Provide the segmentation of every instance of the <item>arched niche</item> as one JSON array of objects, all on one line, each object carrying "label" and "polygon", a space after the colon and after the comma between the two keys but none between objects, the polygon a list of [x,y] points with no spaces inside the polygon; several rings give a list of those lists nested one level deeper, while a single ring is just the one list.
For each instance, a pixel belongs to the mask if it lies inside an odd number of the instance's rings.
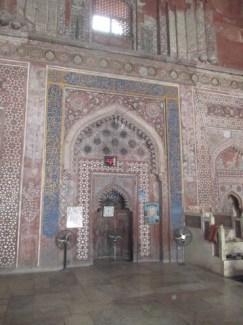
[{"label": "arched niche", "polygon": [[164,146],[162,140],[153,127],[137,115],[123,107],[118,105],[112,105],[92,114],[89,115],[81,120],[77,121],[73,126],[67,135],[64,142],[64,169],[72,174],[73,170],[73,161],[75,144],[82,131],[88,128],[96,122],[115,117],[116,119],[118,116],[120,121],[124,121],[125,125],[129,125],[130,123],[131,128],[136,128],[136,130],[139,130],[145,134],[149,143],[148,145],[151,147],[151,160],[154,164],[153,172],[158,175],[164,173],[166,165],[164,150]]},{"label": "arched niche", "polygon": [[242,153],[243,155],[243,149],[242,145],[238,139],[230,138],[219,145],[217,149],[212,153],[212,169],[214,177],[215,177],[216,169],[218,169],[219,166],[215,166],[219,163],[219,161],[223,156],[223,155],[227,154],[227,151],[231,151],[234,150],[239,153]]},{"label": "arched niche", "polygon": [[[166,179],[167,171],[166,156],[164,149],[163,141],[153,127],[136,114],[119,105],[113,105],[90,114],[76,122],[69,131],[64,140],[64,153],[63,151],[65,173],[69,175],[72,180],[71,186],[74,188],[71,205],[78,205],[85,206],[86,227],[78,234],[77,257],[79,260],[93,262],[93,253],[92,238],[95,227],[93,220],[96,220],[100,197],[112,189],[120,193],[127,203],[128,210],[132,212],[133,216],[132,220],[134,261],[141,259],[151,259],[160,260],[162,255],[162,241],[161,228],[165,229],[168,225],[168,218],[165,214],[161,220],[161,224],[155,225],[150,227],[144,223],[143,206],[143,202],[153,201],[160,202],[164,212],[168,203],[167,178]],[[100,156],[91,158],[87,155],[78,156],[77,145],[83,134],[90,136],[90,130],[91,126],[97,123],[105,122],[110,123],[113,118],[122,122],[125,128],[135,132],[139,131],[142,138],[142,142],[147,143],[150,156],[146,156],[146,160],[130,160],[123,156],[118,157],[118,166],[113,168],[108,168],[103,164],[104,158]],[[161,187],[165,188],[164,192]]]},{"label": "arched niche", "polygon": [[241,179],[243,175],[243,150],[238,142],[231,139],[222,144],[212,155],[213,169],[214,187],[215,199],[215,203],[219,212],[225,214],[227,209],[230,209],[228,199],[230,195],[233,195],[242,205],[241,200],[242,192]]},{"label": "arched niche", "polygon": [[94,210],[96,210],[100,207],[100,203],[104,201],[105,200],[107,195],[112,192],[115,192],[119,194],[124,198],[124,202],[125,206],[123,206],[131,210],[132,210],[133,206],[132,201],[129,195],[126,190],[117,184],[110,184],[101,189],[97,194],[95,200],[96,205],[94,206]]},{"label": "arched niche", "polygon": [[242,210],[242,200],[240,196],[236,193],[233,191],[229,191],[229,192],[225,194],[221,200],[221,208],[224,215],[228,215],[232,217],[240,217]]},{"label": "arched niche", "polygon": [[223,150],[217,157],[215,161],[215,167],[217,175],[221,171],[228,171],[229,174],[233,173],[233,171],[236,171],[243,172],[243,152],[241,149],[236,146],[230,146]]}]

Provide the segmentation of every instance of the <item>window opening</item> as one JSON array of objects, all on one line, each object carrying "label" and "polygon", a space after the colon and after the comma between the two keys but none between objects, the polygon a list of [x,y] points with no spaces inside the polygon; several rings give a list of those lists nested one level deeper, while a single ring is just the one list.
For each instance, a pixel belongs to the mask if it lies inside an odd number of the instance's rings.
[{"label": "window opening", "polygon": [[121,36],[130,36],[131,17],[131,13],[129,5],[125,1],[117,0],[95,0],[94,3],[93,14],[92,27],[94,31],[110,34]]}]

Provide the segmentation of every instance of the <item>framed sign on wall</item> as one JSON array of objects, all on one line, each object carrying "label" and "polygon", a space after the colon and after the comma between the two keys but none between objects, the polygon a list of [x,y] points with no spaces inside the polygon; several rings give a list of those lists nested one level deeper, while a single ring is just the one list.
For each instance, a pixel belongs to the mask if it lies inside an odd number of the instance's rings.
[{"label": "framed sign on wall", "polygon": [[144,220],[145,224],[156,224],[160,222],[160,208],[159,203],[155,202],[147,202],[145,203],[144,204]]},{"label": "framed sign on wall", "polygon": [[83,226],[83,207],[67,207],[67,219],[66,228],[82,228]]},{"label": "framed sign on wall", "polygon": [[114,206],[104,206],[103,209],[103,217],[114,217]]}]

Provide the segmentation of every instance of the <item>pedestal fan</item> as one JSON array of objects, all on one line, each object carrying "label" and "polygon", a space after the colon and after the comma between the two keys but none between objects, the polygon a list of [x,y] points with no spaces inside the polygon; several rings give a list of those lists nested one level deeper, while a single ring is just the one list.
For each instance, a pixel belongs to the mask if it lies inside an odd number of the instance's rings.
[{"label": "pedestal fan", "polygon": [[173,237],[176,244],[176,257],[178,265],[179,263],[179,249],[181,250],[182,254],[181,258],[182,262],[182,264],[184,264],[185,254],[185,246],[187,246],[191,244],[193,237],[191,232],[187,227],[183,226],[174,230],[174,232]]},{"label": "pedestal fan", "polygon": [[63,230],[61,230],[56,236],[55,241],[56,245],[59,249],[64,250],[63,266],[63,270],[67,269],[66,268],[67,260],[67,250],[72,248],[75,245],[76,239],[75,233],[67,229]]}]

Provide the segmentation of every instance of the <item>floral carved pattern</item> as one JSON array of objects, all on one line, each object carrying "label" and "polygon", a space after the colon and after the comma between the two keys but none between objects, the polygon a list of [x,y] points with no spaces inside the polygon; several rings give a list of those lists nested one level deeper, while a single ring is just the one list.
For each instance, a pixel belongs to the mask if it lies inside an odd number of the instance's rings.
[{"label": "floral carved pattern", "polygon": [[[79,191],[78,189],[79,204],[83,207],[84,227],[79,229],[78,233],[77,256],[78,260],[87,260],[89,257],[89,242],[90,222],[89,218],[90,210],[90,196],[91,178],[90,176],[92,172],[113,173],[126,173],[138,176],[138,190],[144,192],[144,200],[148,199],[149,187],[149,166],[147,163],[139,162],[118,162],[117,167],[105,167],[103,161],[97,160],[81,160],[79,163]],[[139,253],[141,257],[150,256],[150,230],[149,226],[144,224],[144,216],[143,201],[139,201],[138,213],[139,241]]]},{"label": "floral carved pattern", "polygon": [[0,65],[0,75],[3,82],[0,91],[0,107],[3,107],[4,113],[4,124],[3,128],[4,136],[4,140],[2,144],[1,153],[0,176],[1,181],[0,190],[0,212],[1,216],[0,221],[0,266],[13,266],[16,261],[17,232],[19,212],[19,201],[21,185],[21,167],[23,155],[23,146],[24,132],[26,97],[27,68],[19,66]]}]

